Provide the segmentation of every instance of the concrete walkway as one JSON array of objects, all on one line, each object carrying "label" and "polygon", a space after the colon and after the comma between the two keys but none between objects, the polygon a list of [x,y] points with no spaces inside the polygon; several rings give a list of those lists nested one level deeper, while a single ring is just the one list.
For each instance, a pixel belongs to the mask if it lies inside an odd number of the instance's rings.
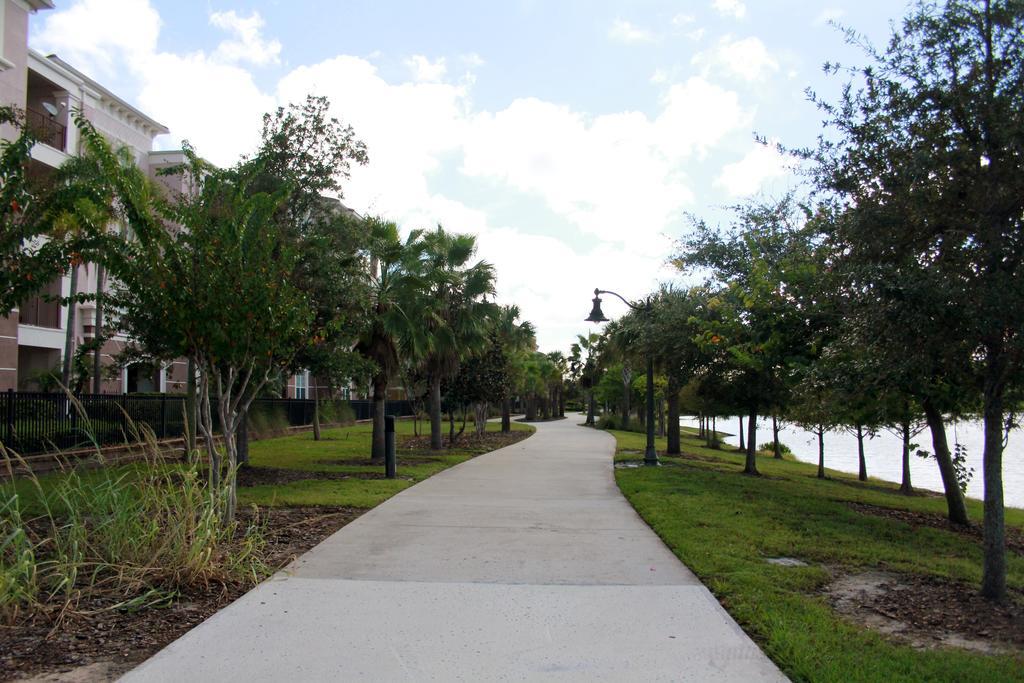
[{"label": "concrete walkway", "polygon": [[157,654],[122,680],[132,681],[199,681],[582,680],[778,681],[786,679],[727,614],[708,591],[639,518],[619,492],[613,480],[611,435],[578,426],[578,416],[538,426],[537,433],[524,441],[461,464],[404,491],[348,525],[282,571]]}]

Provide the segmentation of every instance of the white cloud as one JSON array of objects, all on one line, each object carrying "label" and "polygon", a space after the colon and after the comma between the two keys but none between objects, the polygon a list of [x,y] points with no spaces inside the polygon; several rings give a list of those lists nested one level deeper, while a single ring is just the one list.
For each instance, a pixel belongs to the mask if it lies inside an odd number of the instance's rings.
[{"label": "white cloud", "polygon": [[255,11],[248,17],[239,16],[235,10],[223,12],[213,12],[209,17],[210,23],[235,37],[231,39],[223,41],[217,46],[212,57],[214,61],[229,63],[247,62],[259,66],[278,63],[282,46],[278,40],[265,40],[261,34],[265,22],[259,13]]},{"label": "white cloud", "polygon": [[725,165],[714,182],[715,186],[723,188],[731,197],[742,197],[757,193],[770,181],[788,176],[796,161],[793,157],[781,153],[774,142],[768,145],[757,144],[738,162]]},{"label": "white cloud", "polygon": [[461,59],[465,67],[472,69],[479,68],[485,64],[485,60],[477,53],[469,53],[461,56]]},{"label": "white cloud", "polygon": [[543,197],[550,209],[587,233],[609,242],[654,244],[669,223],[693,197],[684,168],[685,160],[702,156],[728,133],[749,125],[749,114],[740,107],[737,95],[698,78],[670,86],[662,99],[662,110],[654,120],[636,111],[589,117],[563,106],[531,98],[517,100],[500,112],[478,114],[467,132],[463,173],[500,182],[520,191]]},{"label": "white cloud", "polygon": [[[410,57],[408,79],[384,79],[372,59],[343,55],[291,69],[270,91],[259,88],[250,69],[281,54],[276,42],[264,37],[258,15],[210,19],[229,34],[210,50],[178,54],[157,49],[161,19],[146,0],[84,0],[43,17],[39,43],[59,49],[75,65],[86,63],[131,78],[139,107],[196,144],[198,151],[215,163],[229,165],[257,143],[262,113],[315,92],[329,97],[335,114],[367,143],[371,164],[354,168],[345,188],[346,203],[361,211],[385,214],[407,227],[429,227],[440,221],[451,229],[479,235],[480,255],[498,266],[500,299],[516,302],[538,327],[544,348],[564,347],[580,331],[592,288],[598,285],[638,297],[672,272],[661,266],[670,248],[664,235],[695,198],[688,170],[731,136],[751,129],[753,112],[741,105],[738,94],[699,76],[675,84],[667,71],[658,79],[662,92],[654,112],[623,111],[594,115],[540,99],[522,98],[495,112],[473,108],[471,78],[457,80],[443,58]],[[575,235],[578,230],[591,237],[589,250],[579,250],[558,234],[536,235],[518,226],[497,225],[469,199],[461,202],[438,191],[433,175],[462,161],[459,169],[468,179],[524,194],[524,201],[540,201]],[[483,61],[472,55],[450,55],[452,71],[477,67]],[[723,182],[735,183],[743,172],[723,170]]]},{"label": "white cloud", "polygon": [[108,77],[124,65],[130,65],[135,59],[153,54],[162,23],[159,15],[147,0],[83,0],[65,10],[43,14],[43,28],[34,43],[48,52],[55,52],[71,64],[97,78]]},{"label": "white cloud", "polygon": [[650,43],[657,41],[657,36],[649,30],[637,26],[628,21],[621,19],[616,19],[613,23],[608,32],[609,38],[615,41],[628,44],[641,43]]},{"label": "white cloud", "polygon": [[386,210],[402,218],[429,200],[428,175],[437,169],[440,155],[458,149],[467,121],[468,95],[464,86],[447,83],[410,82],[394,84],[385,81],[370,62],[353,56],[339,56],[313,65],[298,67],[283,78],[278,85],[277,99],[282,102],[300,101],[310,91],[327,96],[332,103],[335,115],[354,128],[358,136],[367,143],[370,160],[369,165],[354,170],[351,182],[345,187],[346,201],[358,209]]},{"label": "white cloud", "polygon": [[691,60],[693,64],[702,68],[704,74],[721,73],[750,82],[758,81],[779,70],[779,64],[759,38],[753,37],[742,39],[735,39],[730,36],[723,36],[715,46],[703,52],[697,53]]},{"label": "white cloud", "polygon": [[740,0],[713,0],[712,7],[724,16],[730,16],[741,20],[746,14],[746,5]]},{"label": "white cloud", "polygon": [[678,27],[690,25],[696,21],[696,17],[692,14],[681,13],[674,15],[671,21],[673,25]]},{"label": "white cloud", "polygon": [[446,60],[443,57],[431,62],[427,57],[420,55],[414,55],[403,62],[410,70],[415,81],[424,83],[439,82],[443,79],[447,72]]}]

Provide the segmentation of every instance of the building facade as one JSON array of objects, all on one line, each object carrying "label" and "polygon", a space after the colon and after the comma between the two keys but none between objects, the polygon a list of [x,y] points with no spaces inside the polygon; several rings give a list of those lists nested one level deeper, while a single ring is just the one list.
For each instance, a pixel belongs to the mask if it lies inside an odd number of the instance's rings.
[{"label": "building facade", "polygon": [[[43,180],[81,148],[78,132],[71,115],[77,109],[116,147],[128,148],[138,166],[155,177],[156,170],[184,161],[180,151],[152,151],[155,136],[168,133],[168,129],[55,55],[43,55],[28,47],[28,21],[31,13],[54,8],[51,0],[0,0],[0,104],[23,110],[26,124],[39,140],[32,150],[28,174]],[[46,285],[39,294],[22,303],[6,317],[0,317],[0,389],[31,390],[45,387],[56,369],[58,377],[68,339],[69,319],[72,351],[94,337],[97,311],[93,302],[75,304],[72,317],[66,305],[46,299],[50,296],[70,296],[72,279],[70,271]],[[128,342],[123,336],[114,336],[101,351],[103,365],[108,368],[101,386],[102,393],[184,391],[186,374],[184,362],[175,362],[159,368],[131,367],[109,372],[112,360]],[[96,264],[84,263],[77,267],[77,292],[94,293],[110,284],[96,281],[102,275]],[[1,136],[9,139],[18,133],[10,126],[0,129]],[[159,183],[174,185],[174,178],[158,177]]]},{"label": "building facade", "polygon": [[[28,46],[29,15],[54,8],[52,0],[0,0],[0,105],[12,106],[25,113],[25,122],[40,141],[32,148],[29,174],[43,180],[82,148],[71,114],[79,109],[87,120],[117,148],[128,148],[137,165],[170,193],[186,192],[181,176],[157,175],[161,169],[182,164],[186,160],[180,150],[153,151],[155,138],[170,130],[55,55],[42,55]],[[0,320],[0,390],[30,391],[52,389],[53,377],[59,377],[69,335],[71,352],[93,339],[96,329],[96,307],[94,302],[76,303],[71,316],[67,305],[49,299],[71,295],[72,279],[70,269]],[[114,359],[130,341],[123,335],[116,335],[100,350],[103,373],[101,393],[185,392],[187,379],[187,363],[183,358],[157,367],[140,365],[117,368]],[[281,391],[288,398],[328,398],[329,388],[308,372],[300,372],[285,381]],[[84,263],[77,267],[77,293],[96,293],[111,286],[96,264]],[[10,126],[0,126],[0,138],[13,139],[18,131]],[[345,388],[342,398],[350,398],[350,389]],[[335,200],[340,210],[352,212]]]}]

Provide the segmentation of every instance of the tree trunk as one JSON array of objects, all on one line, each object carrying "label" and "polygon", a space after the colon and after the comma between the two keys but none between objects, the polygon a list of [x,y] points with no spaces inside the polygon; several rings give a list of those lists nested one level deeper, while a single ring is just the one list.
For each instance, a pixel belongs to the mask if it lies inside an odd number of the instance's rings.
[{"label": "tree trunk", "polygon": [[1003,363],[1000,357],[988,361],[984,390],[984,426],[985,434],[983,456],[984,498],[983,539],[984,554],[981,593],[986,599],[1002,602],[1007,598],[1006,579],[1006,557],[1002,468],[1004,415],[1003,396]]},{"label": "tree trunk", "polygon": [[746,447],[745,443],[744,424],[744,420],[742,415],[739,415],[739,433],[739,451],[745,451]]},{"label": "tree trunk", "polygon": [[560,387],[558,393],[558,418],[565,418],[565,403],[564,388]]},{"label": "tree trunk", "polygon": [[197,448],[198,419],[197,404],[196,365],[194,358],[189,356],[187,366],[186,391],[185,411],[187,456],[191,457]]},{"label": "tree trunk", "polygon": [[711,441],[711,447],[717,450],[719,446],[717,428],[717,415],[712,416]]},{"label": "tree trunk", "polygon": [[782,444],[778,442],[778,416],[772,413],[771,420],[771,448],[772,454],[775,458],[775,460],[782,460]]},{"label": "tree trunk", "polygon": [[667,417],[667,455],[678,455],[681,453],[680,442],[680,428],[679,399],[678,392],[674,391],[670,388],[668,396]]},{"label": "tree trunk", "polygon": [[96,345],[93,360],[93,394],[100,394],[102,389],[102,354],[103,318],[104,308],[103,295],[104,266],[100,263],[97,267],[97,275],[94,334],[93,338]]},{"label": "tree trunk", "polygon": [[236,437],[236,452],[237,466],[242,467],[247,466],[249,462],[248,414],[248,410],[246,410],[237,417]]},{"label": "tree trunk", "polygon": [[209,377],[205,367],[201,374],[199,394],[200,405],[199,416],[201,426],[209,460],[209,471],[211,495],[215,496],[219,494],[221,486],[222,462],[215,440],[211,404],[209,393]]},{"label": "tree trunk", "polygon": [[934,454],[938,464],[943,482],[948,511],[948,519],[957,524],[968,525],[969,521],[962,491],[959,486],[947,442],[943,416],[929,398],[922,403],[928,425],[932,435]]},{"label": "tree trunk", "polygon": [[819,427],[816,431],[818,443],[818,455],[819,453],[817,476],[820,479],[826,479],[824,461],[825,454],[824,447],[824,440],[823,436],[824,432],[823,428]]},{"label": "tree trunk", "polygon": [[511,399],[507,397],[502,400],[502,407],[501,430],[502,433],[509,433],[511,430]]},{"label": "tree trunk", "polygon": [[901,425],[902,429],[902,477],[900,491],[905,494],[913,494],[913,489],[911,480],[910,459],[910,425],[909,420],[904,420]]},{"label": "tree trunk", "polygon": [[65,389],[69,389],[71,384],[72,357],[74,352],[75,326],[77,304],[74,299],[78,292],[78,265],[73,265],[71,269],[70,282],[70,298],[67,309],[65,345],[62,369],[62,383]]},{"label": "tree trunk", "polygon": [[528,421],[536,420],[537,415],[536,410],[536,399],[532,396],[525,398],[526,405],[525,406],[525,419]]},{"label": "tree trunk", "polygon": [[474,425],[476,436],[482,436],[486,429],[489,407],[488,402],[478,402],[475,404]]},{"label": "tree trunk", "polygon": [[593,426],[595,423],[595,400],[593,390],[590,390],[588,398],[588,414],[586,424]]},{"label": "tree trunk", "polygon": [[756,406],[749,409],[748,422],[747,445],[744,473],[754,475],[759,475],[756,464],[756,430],[757,410]]},{"label": "tree trunk", "polygon": [[443,447],[442,426],[441,387],[441,378],[432,376],[430,382],[429,406],[431,430],[431,438],[430,445],[432,450],[438,450]]},{"label": "tree trunk", "polygon": [[371,460],[376,461],[383,461],[385,457],[385,409],[387,385],[387,376],[383,373],[379,373],[373,377],[372,439]]},{"label": "tree trunk", "polygon": [[863,425],[859,424],[856,427],[857,433],[859,468],[858,479],[861,481],[867,481],[868,477],[867,475],[866,462],[864,448],[864,436]]}]

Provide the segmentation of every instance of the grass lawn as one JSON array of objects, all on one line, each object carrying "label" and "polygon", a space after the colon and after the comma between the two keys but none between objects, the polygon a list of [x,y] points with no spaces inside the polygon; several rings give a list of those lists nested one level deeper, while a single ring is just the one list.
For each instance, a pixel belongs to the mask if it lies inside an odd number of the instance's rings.
[{"label": "grass lawn", "polygon": [[[324,429],[321,441],[314,441],[311,432],[250,442],[250,468],[257,470],[285,470],[309,473],[309,479],[291,473],[287,482],[238,487],[239,506],[253,505],[275,507],[308,506],[327,506],[371,508],[417,482],[481,453],[500,447],[501,443],[473,442],[466,446],[436,451],[403,447],[403,441],[413,435],[413,422],[400,420],[395,422],[398,435],[397,460],[397,480],[383,479],[384,465],[370,464],[371,424]],[[130,464],[96,469],[77,469],[74,473],[89,485],[123,477],[131,477],[135,471],[151,466],[145,463]],[[37,487],[24,477],[12,481],[0,481],[0,489],[14,487],[20,495],[23,509],[29,515],[42,513]],[[51,492],[66,473],[40,475],[39,483],[45,493]],[[533,426],[512,422],[513,432],[533,432]],[[487,423],[488,436],[500,431],[500,423]],[[51,500],[50,505],[60,509],[60,500]],[[472,437],[470,424],[462,438]]]},{"label": "grass lawn", "polygon": [[[724,606],[786,674],[796,681],[985,681],[1024,680],[1024,656],[989,655],[956,649],[921,650],[895,643],[836,614],[822,591],[835,575],[871,570],[943,577],[976,586],[981,578],[981,540],[945,529],[911,525],[896,518],[859,513],[850,503],[941,514],[946,510],[942,496],[900,496],[896,485],[874,480],[861,484],[854,476],[830,470],[826,481],[817,480],[815,465],[763,457],[758,462],[761,478],[741,475],[743,456],[730,450],[709,450],[692,433],[683,432],[682,449],[687,458],[664,458],[662,468],[620,468],[615,471],[619,488],[644,519],[717,596]],[[613,431],[618,446],[617,461],[641,459],[645,441],[643,434]],[[1009,583],[1018,600],[1024,587],[1024,557],[1011,551],[1008,557]],[[809,563],[805,568],[768,565],[766,557],[794,557]],[[1024,528],[1024,510],[1007,509],[1007,525]],[[970,499],[968,507],[973,520],[981,520],[981,502]],[[658,453],[664,453],[665,441],[659,438]]]},{"label": "grass lawn", "polygon": [[[239,502],[244,505],[255,504],[262,506],[339,506],[371,508],[412,485],[437,473],[494,447],[479,444],[436,451],[403,447],[403,440],[413,435],[413,422],[397,421],[397,479],[363,479],[358,477],[383,475],[383,465],[370,464],[371,425],[365,424],[323,430],[321,441],[314,441],[311,433],[250,443],[250,465],[254,468],[278,468],[312,473],[310,478],[277,485],[263,485],[239,488]],[[534,427],[513,422],[512,431],[533,432]],[[328,479],[316,478],[316,473],[329,473],[350,478]],[[487,423],[487,433],[500,432],[500,423]],[[468,426],[463,438],[469,437],[472,426]]]}]

